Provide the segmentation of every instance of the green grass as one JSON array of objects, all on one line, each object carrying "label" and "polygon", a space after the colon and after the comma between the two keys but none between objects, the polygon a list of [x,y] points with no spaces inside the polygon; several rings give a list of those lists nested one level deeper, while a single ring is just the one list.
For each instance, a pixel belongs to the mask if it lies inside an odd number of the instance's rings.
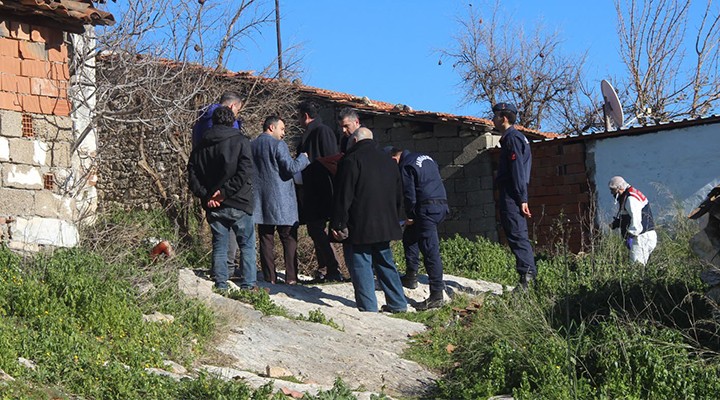
[{"label": "green grass", "polygon": [[[629,264],[627,253],[619,239],[612,235],[597,239],[592,251],[578,256],[565,252],[561,244],[553,252],[538,255],[538,280],[530,293],[506,293],[500,296],[487,295],[480,299],[458,299],[441,309],[400,316],[427,324],[429,330],[413,337],[405,356],[442,373],[443,377],[429,397],[443,399],[481,399],[501,394],[511,394],[515,399],[715,398],[720,385],[718,325],[712,318],[713,307],[704,300],[701,294],[705,288],[699,279],[700,272],[706,268],[690,251],[688,241],[696,228],[680,219],[675,225],[659,231],[659,244],[646,267]],[[446,273],[509,284],[515,283],[514,260],[506,248],[482,239],[472,241],[456,237],[442,242],[441,251]],[[462,308],[468,301],[481,304],[479,311],[460,318],[453,308]]]},{"label": "green grass", "polygon": [[[57,250],[52,253],[23,257],[0,246],[0,368],[16,380],[0,385],[0,399],[206,399],[210,398],[255,399],[284,398],[273,393],[270,386],[254,390],[241,382],[227,382],[201,373],[196,379],[177,381],[146,372],[146,368],[163,368],[163,360],[173,360],[189,368],[202,355],[215,327],[215,315],[201,302],[187,298],[178,290],[177,267],[188,267],[204,250],[178,247],[178,257],[172,260],[151,260],[147,255],[152,244],[144,242],[147,237],[163,238],[179,244],[178,236],[163,217],[154,213],[115,213],[102,216],[94,228],[83,233],[83,248]],[[154,312],[169,314],[176,318],[170,323],[143,323],[142,315]],[[18,357],[30,360],[37,366],[33,369],[19,365]]]}]

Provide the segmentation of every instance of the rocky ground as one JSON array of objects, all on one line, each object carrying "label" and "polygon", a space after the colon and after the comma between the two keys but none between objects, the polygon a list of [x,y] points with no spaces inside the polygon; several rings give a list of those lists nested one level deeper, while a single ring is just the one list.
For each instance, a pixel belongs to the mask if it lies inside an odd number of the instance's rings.
[{"label": "rocky ground", "polygon": [[[425,329],[424,325],[393,317],[389,314],[360,312],[355,307],[352,283],[316,285],[270,285],[259,282],[261,286],[268,288],[272,301],[293,313],[308,315],[309,311],[318,310],[340,326],[341,331],[326,325],[274,316],[265,316],[248,305],[213,293],[212,282],[196,275],[192,270],[182,269],[180,273],[180,288],[187,294],[200,299],[212,307],[221,319],[220,337],[215,343],[217,362],[206,362],[203,368],[228,379],[243,379],[251,386],[258,387],[272,380],[277,388],[297,397],[305,392],[314,393],[331,388],[336,378],[340,377],[349,388],[358,388],[358,399],[370,398],[370,394],[383,392],[391,396],[406,397],[419,396],[429,388],[437,375],[416,363],[402,358],[402,352],[407,347],[410,336]],[[501,293],[502,285],[445,275],[447,296],[462,292],[477,294],[485,292]],[[420,276],[420,288],[404,291],[412,304],[428,297],[427,277]],[[384,304],[384,295],[378,290],[378,305]],[[270,378],[290,375],[291,380]]]}]

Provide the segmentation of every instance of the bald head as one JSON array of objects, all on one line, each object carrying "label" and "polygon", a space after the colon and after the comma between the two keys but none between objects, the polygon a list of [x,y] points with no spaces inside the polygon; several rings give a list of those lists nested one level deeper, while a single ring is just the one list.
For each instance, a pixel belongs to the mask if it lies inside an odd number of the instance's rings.
[{"label": "bald head", "polygon": [[370,129],[363,127],[359,127],[361,128],[356,129],[350,138],[348,142],[348,149],[352,147],[356,143],[368,139],[373,139],[373,134]]},{"label": "bald head", "polygon": [[369,139],[373,139],[373,134],[371,130],[367,128],[363,127],[359,127],[353,134],[353,138],[355,138],[355,141],[358,142],[362,140]]}]

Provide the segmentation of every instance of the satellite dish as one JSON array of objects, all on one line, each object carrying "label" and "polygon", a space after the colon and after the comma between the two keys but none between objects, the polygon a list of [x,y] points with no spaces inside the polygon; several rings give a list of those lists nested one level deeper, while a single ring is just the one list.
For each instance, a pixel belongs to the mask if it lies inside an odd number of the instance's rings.
[{"label": "satellite dish", "polygon": [[605,125],[605,130],[610,131],[610,121],[612,121],[616,129],[619,129],[623,127],[624,118],[621,104],[615,90],[607,80],[601,80],[601,90],[604,100],[603,106]]}]

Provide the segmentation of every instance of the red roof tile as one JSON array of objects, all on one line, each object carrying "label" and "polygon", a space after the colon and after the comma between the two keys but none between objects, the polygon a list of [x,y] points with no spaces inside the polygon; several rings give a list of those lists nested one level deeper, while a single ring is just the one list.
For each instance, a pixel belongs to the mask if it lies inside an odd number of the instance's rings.
[{"label": "red roof tile", "polygon": [[94,7],[94,3],[101,3],[105,0],[96,1],[86,0],[5,0],[0,3],[0,10],[5,10],[10,14],[26,18],[30,17],[34,20],[38,17],[44,17],[62,24],[65,31],[80,33],[85,31],[83,25],[87,24],[98,25],[111,25],[115,23],[114,16],[108,12],[102,11]]},{"label": "red roof tile", "polygon": [[[342,106],[350,107],[362,112],[374,114],[386,114],[409,118],[415,118],[430,121],[439,120],[445,122],[452,122],[465,125],[476,126],[480,125],[492,128],[493,124],[491,120],[487,119],[469,116],[461,116],[445,113],[415,110],[405,104],[394,104],[370,99],[366,97],[361,97],[350,94],[293,83],[302,94],[326,100]],[[273,79],[254,75],[254,71],[242,71],[238,72],[222,71],[216,74],[232,79],[258,79],[262,81],[272,81]],[[529,139],[537,140],[558,138],[560,136],[554,133],[542,132],[516,125],[517,129],[524,133]],[[163,59],[162,62],[171,67],[187,67],[201,69],[207,71],[213,69],[196,64],[190,64],[172,60]]]},{"label": "red roof tile", "polygon": [[[493,126],[492,120],[469,116],[462,116],[446,113],[416,110],[404,104],[393,104],[380,101],[372,100],[366,97],[360,97],[345,93],[338,92],[302,85],[299,90],[304,94],[315,96],[346,106],[351,107],[363,112],[389,114],[407,117],[424,118],[452,122],[456,122],[461,124]],[[542,132],[520,126],[515,127],[531,139],[544,139],[557,138],[558,134],[552,133]]]}]

